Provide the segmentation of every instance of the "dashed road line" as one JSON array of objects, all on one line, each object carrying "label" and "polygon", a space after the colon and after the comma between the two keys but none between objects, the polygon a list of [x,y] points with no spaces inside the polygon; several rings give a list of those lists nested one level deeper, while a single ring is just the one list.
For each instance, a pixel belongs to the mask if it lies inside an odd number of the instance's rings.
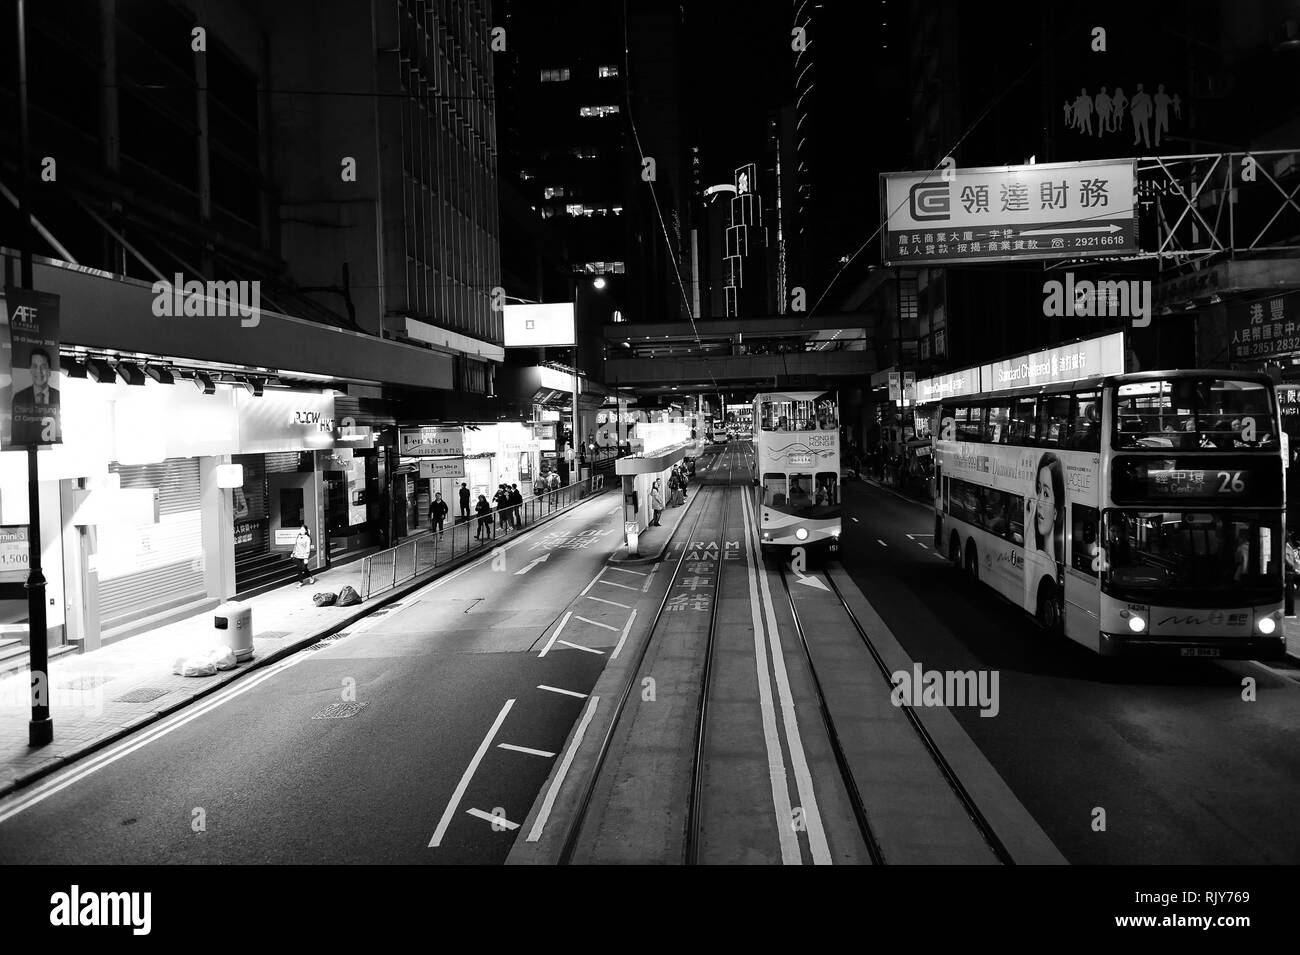
[{"label": "dashed road line", "polygon": [[538,685],[536,689],[570,696],[581,699],[587,698],[587,694],[579,692],[547,685]]},{"label": "dashed road line", "polygon": [[483,757],[491,745],[492,741],[516,700],[512,698],[507,700],[472,758],[454,792],[428,846],[432,848],[439,846],[454,813],[461,801],[472,777]]},{"label": "dashed road line", "polygon": [[877,540],[880,545],[883,546],[887,547],[888,545],[883,540],[878,538]]},{"label": "dashed road line", "polygon": [[611,586],[633,591],[637,591],[639,588],[632,586],[625,585],[602,579],[597,582]]},{"label": "dashed road line", "polygon": [[611,605],[625,609],[632,609],[630,605],[625,604],[589,595],[586,595],[585,599],[586,599]]},{"label": "dashed road line", "polygon": [[623,629],[621,636],[611,655],[611,660],[617,658],[626,640],[632,625],[635,620],[637,611],[634,608],[630,617]]},{"label": "dashed road line", "polygon": [[644,577],[649,575],[644,572],[635,571],[611,565],[607,568],[613,570]]},{"label": "dashed road line", "polygon": [[498,748],[516,752],[548,758],[554,757],[556,753],[508,743],[499,743]]},{"label": "dashed road line", "polygon": [[599,655],[603,655],[603,651],[577,644],[564,640],[559,640],[557,642],[570,648],[580,650]]},{"label": "dashed road line", "polygon": [[572,615],[572,611],[568,611],[565,615],[553,633],[550,639],[539,654],[539,658],[545,657],[556,641],[560,633]]},{"label": "dashed road line", "polygon": [[476,808],[468,809],[466,814],[485,820],[492,824],[494,831],[500,829],[508,831],[512,831],[519,828],[519,824],[511,821],[501,815],[486,812]]},{"label": "dashed road line", "polygon": [[541,836],[554,804],[560,788],[571,766],[577,750],[583,739],[599,701],[599,696],[592,696],[590,701],[574,733],[573,737],[557,772],[547,792],[533,826],[526,838],[527,842],[537,842]]},{"label": "dashed road line", "polygon": [[589,619],[581,616],[575,615],[574,619],[599,627],[615,632],[618,632],[619,628],[611,625]]}]

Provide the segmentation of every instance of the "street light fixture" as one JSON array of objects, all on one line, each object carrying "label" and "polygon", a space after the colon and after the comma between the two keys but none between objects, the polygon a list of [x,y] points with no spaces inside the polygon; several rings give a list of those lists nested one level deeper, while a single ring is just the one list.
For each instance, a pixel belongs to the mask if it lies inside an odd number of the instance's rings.
[{"label": "street light fixture", "polygon": [[598,277],[593,280],[592,284],[594,288],[600,290],[605,288],[607,283],[603,277]]}]

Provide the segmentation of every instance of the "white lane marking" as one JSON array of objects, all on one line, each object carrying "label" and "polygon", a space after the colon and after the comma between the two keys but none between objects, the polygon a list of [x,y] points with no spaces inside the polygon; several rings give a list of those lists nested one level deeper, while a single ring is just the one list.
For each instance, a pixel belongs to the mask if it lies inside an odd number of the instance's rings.
[{"label": "white lane marking", "polygon": [[580,593],[579,596],[586,596],[589,590],[593,587],[595,583],[600,582],[605,569],[603,566]]},{"label": "white lane marking", "polygon": [[[54,776],[21,794],[21,798],[0,812],[0,824],[72,785],[264,683],[286,670],[313,657],[309,647],[286,659],[250,676],[238,678],[227,687],[219,690],[169,717],[143,728],[140,733],[76,763],[64,773]],[[498,548],[507,550],[523,543],[548,526],[544,525],[523,532],[520,536],[497,548],[491,548],[480,557],[422,586],[412,593],[410,602],[400,609],[402,613],[430,598],[431,592],[457,579],[493,559]],[[580,506],[557,518],[558,523],[568,521],[577,516]],[[366,630],[358,629],[344,639],[350,640],[365,634]],[[366,627],[371,619],[358,623],[359,628]],[[343,642],[335,639],[331,645]]]},{"label": "white lane marking", "polygon": [[539,654],[539,658],[545,657],[557,639],[572,614],[572,611],[568,611],[553,633],[550,639]]},{"label": "white lane marking", "polygon": [[461,778],[436,828],[428,847],[433,848],[439,846],[454,813],[461,801],[472,777],[482,759],[491,745],[492,741],[515,701],[514,699],[508,699],[498,714],[487,734],[482,741]]},{"label": "white lane marking", "polygon": [[633,609],[630,617],[624,628],[617,644],[611,655],[611,660],[616,659],[626,640],[631,627],[636,617],[637,611]]},{"label": "white lane marking", "polygon": [[507,743],[499,743],[498,748],[546,758],[554,757],[556,753]]},{"label": "white lane marking", "polygon": [[646,581],[642,588],[642,592],[644,593],[648,592],[654,577],[659,565],[657,563],[653,568],[646,580]]},{"label": "white lane marking", "polygon": [[25,792],[0,814],[0,823],[39,803],[122,758],[167,735],[240,695],[253,689],[287,669],[311,658],[312,653],[302,652],[269,667],[263,673],[240,680],[164,720],[143,729],[140,736],[127,739],[76,764],[66,772],[39,784],[29,792]]},{"label": "white lane marking", "polygon": [[540,838],[553,807],[560,788],[571,765],[577,750],[583,739],[599,701],[599,696],[592,696],[578,725],[558,770],[544,799],[533,826],[526,838],[527,842],[537,842]]},{"label": "white lane marking", "polygon": [[609,569],[615,570],[626,573],[644,577],[648,575],[644,572],[640,572],[631,570],[616,566],[610,565]]},{"label": "white lane marking", "polygon": [[767,652],[762,633],[762,622],[758,611],[759,601],[756,579],[757,569],[760,565],[755,555],[751,532],[752,516],[748,509],[748,495],[742,495],[742,512],[746,527],[744,538],[747,557],[746,566],[750,598],[755,660],[759,693],[759,699],[776,827],[783,865],[800,864],[802,860],[799,845],[790,822],[793,817],[789,796],[786,767],[782,756],[773,700],[770,675],[767,663]]},{"label": "white lane marking", "polygon": [[585,599],[586,599],[611,605],[625,609],[631,609],[631,606],[621,603],[589,595],[585,595]]},{"label": "white lane marking", "polygon": [[856,523],[860,523],[859,519],[856,517],[851,517],[851,520]]},{"label": "white lane marking", "polygon": [[557,693],[574,697],[581,699],[585,699],[587,694],[575,691],[554,687],[547,685],[538,685],[537,688],[541,690]]},{"label": "white lane marking", "polygon": [[918,541],[917,540],[918,545],[925,549],[929,550],[929,547],[925,544]]},{"label": "white lane marking", "polygon": [[575,615],[575,619],[583,622],[609,630],[613,632],[618,632],[618,628],[614,626],[596,621],[580,616]]},{"label": "white lane marking", "polygon": [[598,582],[611,586],[634,591],[638,590],[638,588],[634,586],[629,586],[602,579]]},{"label": "white lane marking", "polygon": [[768,627],[768,637],[771,647],[771,657],[791,759],[804,814],[804,820],[814,864],[819,865],[831,864],[831,858],[800,733],[773,604],[766,573],[760,573],[759,580]]},{"label": "white lane marking", "polygon": [[564,640],[558,640],[559,643],[570,648],[580,650],[599,655],[603,655],[603,651],[577,644]]},{"label": "white lane marking", "polygon": [[883,540],[878,538],[878,543],[882,546],[888,546]]},{"label": "white lane marking", "polygon": [[491,823],[495,832],[501,829],[512,831],[519,828],[519,824],[510,821],[503,816],[492,814],[476,808],[468,809],[466,814],[483,819]]}]

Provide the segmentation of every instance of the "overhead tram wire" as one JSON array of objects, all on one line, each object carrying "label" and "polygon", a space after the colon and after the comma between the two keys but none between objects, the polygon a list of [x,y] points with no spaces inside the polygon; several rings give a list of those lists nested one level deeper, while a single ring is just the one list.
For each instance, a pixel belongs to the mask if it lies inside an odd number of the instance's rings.
[{"label": "overhead tram wire", "polygon": [[[1044,54],[1040,53],[1019,76],[1004,88],[943,154],[943,158],[932,168],[923,181],[929,181],[943,166],[943,160],[949,158],[998,104],[1034,70],[1040,65]],[[901,202],[893,210],[882,216],[876,229],[843,264],[831,279],[808,313],[810,317],[816,313],[820,305],[846,270],[850,267],[860,254],[872,244],[884,229],[892,215],[901,209],[905,203]]]},{"label": "overhead tram wire", "polygon": [[[692,328],[696,344],[703,351],[703,345],[696,321],[680,270],[663,214],[653,179],[645,183],[649,188],[665,243],[665,249],[678,285],[685,311]],[[624,88],[628,122],[636,145],[638,156],[644,159],[645,155],[633,114],[631,89],[632,77],[630,65],[630,47],[628,35],[628,1],[623,1],[624,73],[627,79]],[[716,391],[721,389],[717,380],[706,361],[705,368]]]}]

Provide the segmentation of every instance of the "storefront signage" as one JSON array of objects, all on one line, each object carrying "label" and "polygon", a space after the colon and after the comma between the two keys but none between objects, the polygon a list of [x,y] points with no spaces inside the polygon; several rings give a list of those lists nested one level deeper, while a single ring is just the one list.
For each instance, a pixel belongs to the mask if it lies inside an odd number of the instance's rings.
[{"label": "storefront signage", "polygon": [[465,460],[462,456],[453,458],[433,459],[425,459],[420,461],[419,475],[421,479],[454,478],[465,478]]},{"label": "storefront signage", "polygon": [[269,390],[259,398],[241,391],[235,394],[239,430],[238,453],[246,454],[329,449],[335,446],[336,438],[333,396],[300,392],[273,392]]},{"label": "storefront signage", "polygon": [[0,526],[0,581],[11,582],[23,582],[27,579],[29,554],[28,531],[27,526]]},{"label": "storefront signage", "polygon": [[1038,352],[982,366],[983,391],[996,392],[1025,387],[1063,383],[1106,375],[1121,374],[1124,369],[1122,332]]},{"label": "storefront signage", "polygon": [[306,428],[333,434],[335,424],[333,416],[306,407],[304,409],[295,409],[292,413],[289,422],[291,426]]},{"label": "storefront signage", "polygon": [[1300,351],[1300,293],[1292,292],[1230,307],[1228,311],[1231,340],[1231,361],[1255,361],[1287,355]]},{"label": "storefront signage", "polygon": [[961,371],[918,381],[916,387],[918,403],[928,403],[978,393],[980,385],[978,368],[971,368]]},{"label": "storefront signage", "polygon": [[399,451],[402,456],[429,457],[462,456],[464,452],[463,433],[462,428],[447,428],[427,427],[415,429],[403,429],[399,431]]}]

